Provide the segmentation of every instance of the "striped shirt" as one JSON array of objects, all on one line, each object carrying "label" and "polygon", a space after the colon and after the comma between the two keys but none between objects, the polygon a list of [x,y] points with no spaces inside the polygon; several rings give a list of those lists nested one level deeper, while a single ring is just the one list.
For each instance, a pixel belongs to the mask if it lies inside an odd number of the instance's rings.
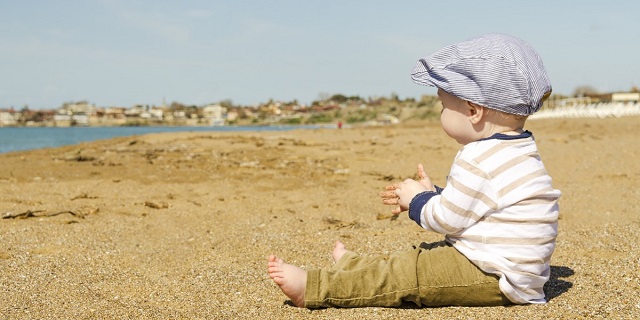
[{"label": "striped shirt", "polygon": [[561,193],[552,187],[551,182],[538,153],[532,134],[526,131],[516,137],[500,134],[465,145],[458,153],[451,168],[446,187],[439,192],[424,192],[413,198],[409,210],[409,216],[424,228],[446,235],[445,239],[483,271],[500,276],[499,284],[503,293],[514,303],[546,303],[543,288],[550,275],[550,259],[555,247],[559,209],[557,202]]}]

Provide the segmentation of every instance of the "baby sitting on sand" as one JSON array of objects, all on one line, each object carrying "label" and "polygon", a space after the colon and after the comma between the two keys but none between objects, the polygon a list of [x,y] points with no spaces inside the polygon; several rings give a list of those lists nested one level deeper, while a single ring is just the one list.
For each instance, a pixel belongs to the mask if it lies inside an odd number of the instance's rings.
[{"label": "baby sitting on sand", "polygon": [[297,307],[398,307],[404,302],[412,302],[419,306],[484,306],[546,302],[543,287],[550,275],[550,260],[555,247],[560,192],[554,188],[542,162],[532,133],[524,129],[526,117],[539,110],[551,91],[551,86],[543,64],[537,53],[525,42],[512,36],[501,34],[488,34],[445,47],[418,61],[412,73],[412,80],[418,84],[437,87],[442,106],[441,123],[446,134],[462,145],[454,160],[444,189],[432,184],[422,165],[418,165],[419,181],[410,179],[387,186],[381,196],[384,204],[398,206],[392,211],[395,215],[407,210],[409,218],[425,229],[446,235],[443,241],[429,244],[424,243],[410,250],[398,252],[386,257],[367,257],[348,251],[341,242],[337,242],[333,251],[334,266],[326,269],[306,270],[286,263],[272,254],[268,259],[268,274]]}]

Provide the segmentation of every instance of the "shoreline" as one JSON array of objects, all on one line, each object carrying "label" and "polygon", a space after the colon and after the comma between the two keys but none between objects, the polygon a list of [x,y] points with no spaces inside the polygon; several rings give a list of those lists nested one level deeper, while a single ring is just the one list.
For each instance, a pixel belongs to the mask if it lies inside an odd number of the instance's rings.
[{"label": "shoreline", "polygon": [[[296,126],[286,125],[259,125],[254,126],[148,126],[112,127],[108,126],[66,127],[0,127],[0,154],[9,152],[37,150],[43,148],[52,148],[118,137],[168,132],[244,132],[278,131],[299,130],[328,129],[336,128],[336,125],[300,125]],[[87,132],[93,133],[94,137],[86,135]]]}]

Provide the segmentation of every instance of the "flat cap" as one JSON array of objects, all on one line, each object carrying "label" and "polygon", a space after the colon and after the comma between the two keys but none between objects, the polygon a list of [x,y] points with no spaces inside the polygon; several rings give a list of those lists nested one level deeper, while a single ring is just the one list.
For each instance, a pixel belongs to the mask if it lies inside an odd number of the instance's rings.
[{"label": "flat cap", "polygon": [[530,115],[539,110],[546,98],[550,95],[552,88],[542,60],[534,49],[524,41],[513,36],[495,33],[481,36],[445,47],[419,60],[416,64],[411,74],[412,81],[422,85],[434,86],[462,99],[490,108],[508,113],[520,115]]}]

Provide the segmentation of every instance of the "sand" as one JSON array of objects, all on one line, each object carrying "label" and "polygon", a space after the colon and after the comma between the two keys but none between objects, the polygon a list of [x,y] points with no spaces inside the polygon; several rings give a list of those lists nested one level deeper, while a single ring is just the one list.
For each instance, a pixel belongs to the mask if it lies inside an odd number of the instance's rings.
[{"label": "sand", "polygon": [[266,257],[272,252],[305,269],[330,266],[333,243],[340,239],[347,248],[365,254],[386,254],[425,241],[439,241],[442,236],[424,231],[403,215],[391,221],[390,208],[381,204],[378,194],[388,183],[414,176],[416,163],[422,162],[434,183],[442,185],[458,146],[442,132],[437,121],[379,127],[236,133],[174,133],[127,137],[63,147],[0,155],[0,271],[0,319],[90,319],[111,318],[162,319],[446,319],[560,319],[593,318],[629,319],[640,317],[640,188],[640,145],[637,141],[639,117],[600,119],[530,120],[526,128],[534,132],[543,158],[556,187],[562,191],[558,246],[552,260],[552,278],[546,288],[549,304],[483,308],[377,308],[308,310],[292,307],[266,273]]}]

